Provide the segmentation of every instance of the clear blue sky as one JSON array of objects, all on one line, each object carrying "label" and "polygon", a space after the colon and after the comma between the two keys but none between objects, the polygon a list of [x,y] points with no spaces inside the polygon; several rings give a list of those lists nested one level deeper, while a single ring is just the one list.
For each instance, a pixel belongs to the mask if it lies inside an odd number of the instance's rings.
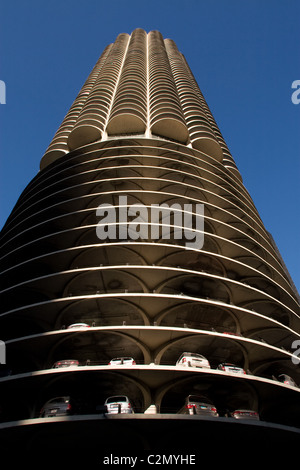
[{"label": "clear blue sky", "polygon": [[299,247],[300,157],[300,105],[294,105],[291,100],[293,80],[300,80],[300,0],[174,0],[128,1],[78,0],[1,0],[0,55],[0,80],[6,81],[6,105],[0,105],[0,227],[2,227],[21,192],[38,171],[40,159],[90,71],[106,45],[112,42],[120,32],[131,33],[137,26],[149,31],[157,28],[166,37],[173,38],[186,57],[243,177],[244,183],[255,203],[266,228],[271,232],[296,285],[300,289]]}]

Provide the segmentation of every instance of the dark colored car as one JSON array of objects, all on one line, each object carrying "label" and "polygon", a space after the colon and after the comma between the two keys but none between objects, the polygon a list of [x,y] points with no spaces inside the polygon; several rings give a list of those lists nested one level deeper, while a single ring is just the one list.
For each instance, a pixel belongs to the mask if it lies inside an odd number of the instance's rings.
[{"label": "dark colored car", "polygon": [[72,407],[70,401],[70,397],[66,396],[62,396],[64,397],[58,397],[51,399],[48,401],[46,403],[43,407],[40,412],[40,417],[46,417],[65,416],[70,414],[71,413]]}]

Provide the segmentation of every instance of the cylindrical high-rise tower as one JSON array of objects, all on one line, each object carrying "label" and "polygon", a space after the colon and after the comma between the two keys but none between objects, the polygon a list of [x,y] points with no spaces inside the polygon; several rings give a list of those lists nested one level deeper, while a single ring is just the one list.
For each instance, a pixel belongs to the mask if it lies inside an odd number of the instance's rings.
[{"label": "cylindrical high-rise tower", "polygon": [[[6,342],[7,374],[0,379],[0,441],[8,447],[12,441],[27,450],[60,448],[84,436],[99,449],[134,444],[148,449],[167,446],[194,446],[199,442],[224,443],[225,435],[255,443],[268,436],[274,443],[287,437],[290,442],[299,437],[299,363],[297,354],[300,326],[298,295],[272,238],[264,227],[227,146],[186,61],[172,40],[164,40],[159,32],[136,29],[131,35],[122,34],[105,49],[64,119],[41,161],[41,170],[25,189],[1,232],[1,307],[0,317],[1,339]],[[115,397],[117,414],[105,412],[104,404],[109,397]]]}]

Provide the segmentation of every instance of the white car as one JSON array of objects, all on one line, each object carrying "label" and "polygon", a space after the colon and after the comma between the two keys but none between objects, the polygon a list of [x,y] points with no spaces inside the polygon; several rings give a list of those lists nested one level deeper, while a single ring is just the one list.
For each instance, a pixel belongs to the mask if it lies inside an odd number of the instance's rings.
[{"label": "white car", "polygon": [[238,410],[236,410],[231,413],[231,417],[235,418],[236,419],[245,419],[250,420],[248,419],[255,420],[260,420],[259,415],[256,411],[252,410],[248,410],[240,409]]},{"label": "white car", "polygon": [[124,413],[134,413],[132,406],[127,396],[119,395],[115,396],[112,396],[107,398],[104,404],[107,408],[107,413],[111,414]]},{"label": "white car", "polygon": [[217,369],[227,372],[233,373],[236,374],[246,374],[246,373],[243,368],[240,367],[230,363],[222,363],[220,364],[219,364]]},{"label": "white car", "polygon": [[203,355],[195,353],[188,352],[184,352],[179,358],[176,363],[176,366],[193,367],[203,368],[207,368],[210,369],[210,364],[209,362]]},{"label": "white car", "polygon": [[282,374],[278,376],[278,381],[282,382],[282,383],[296,387],[297,387],[297,385],[293,379],[289,376],[285,374]]},{"label": "white car", "polygon": [[79,362],[80,361],[72,359],[74,360],[63,360],[55,362],[52,367],[55,368],[73,367],[77,367],[79,366]]},{"label": "white car", "polygon": [[110,360],[109,365],[127,365],[125,366],[132,365],[136,365],[136,364],[135,360],[131,357],[121,357],[117,358],[111,359],[111,362]]},{"label": "white car", "polygon": [[79,328],[88,328],[91,326],[86,323],[75,323],[70,325],[69,324],[68,329]]}]

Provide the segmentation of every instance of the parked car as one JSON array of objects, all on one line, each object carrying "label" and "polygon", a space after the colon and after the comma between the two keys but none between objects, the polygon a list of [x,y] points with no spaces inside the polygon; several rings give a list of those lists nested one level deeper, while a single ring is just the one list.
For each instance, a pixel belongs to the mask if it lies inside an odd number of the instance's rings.
[{"label": "parked car", "polygon": [[179,358],[176,363],[176,366],[196,367],[203,368],[209,368],[210,370],[210,366],[209,362],[203,355],[195,353],[188,352],[184,352]]},{"label": "parked car", "polygon": [[296,387],[297,387],[297,385],[293,379],[289,376],[285,374],[280,374],[278,377],[278,381],[282,382],[282,383]]},{"label": "parked car", "polygon": [[55,368],[75,367],[77,367],[79,366],[79,361],[77,360],[71,359],[73,360],[63,360],[55,362],[52,367]]},{"label": "parked car", "polygon": [[91,326],[86,323],[75,323],[70,325],[69,324],[68,329],[77,328],[88,328]]},{"label": "parked car", "polygon": [[256,411],[252,410],[251,410],[240,409],[236,410],[231,413],[230,412],[230,416],[236,419],[245,419],[250,420],[248,419],[255,420],[260,420],[259,415]]},{"label": "parked car", "polygon": [[221,333],[231,335],[238,336],[242,337],[243,335],[241,333],[226,331],[224,331]]},{"label": "parked car", "polygon": [[107,413],[111,414],[122,413],[134,413],[132,406],[127,396],[122,395],[119,395],[115,396],[111,396],[106,399],[104,404],[107,408]]},{"label": "parked car", "polygon": [[131,357],[121,357],[112,359],[111,360],[109,363],[109,365],[136,365],[136,364],[135,360]]},{"label": "parked car", "polygon": [[61,397],[57,397],[50,400],[46,402],[46,403],[41,410],[40,415],[40,417],[48,417],[61,416],[65,416],[70,414],[72,409],[69,396],[65,396]]},{"label": "parked car", "polygon": [[216,408],[212,402],[206,397],[201,395],[190,395],[186,398],[184,406],[179,412],[185,414],[195,414],[199,415],[208,416],[218,417],[219,415]]},{"label": "parked car", "polygon": [[220,370],[227,372],[238,374],[246,374],[246,373],[243,368],[240,367],[230,363],[222,363],[218,365],[217,369]]}]

